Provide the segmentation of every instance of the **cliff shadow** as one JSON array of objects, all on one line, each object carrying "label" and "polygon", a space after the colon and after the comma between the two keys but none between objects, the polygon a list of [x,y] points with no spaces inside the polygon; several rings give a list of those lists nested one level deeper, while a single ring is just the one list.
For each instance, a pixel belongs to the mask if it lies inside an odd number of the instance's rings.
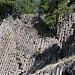
[{"label": "cliff shadow", "polygon": [[60,60],[61,56],[60,53],[61,55],[61,50],[59,46],[56,45],[58,44],[54,44],[51,48],[45,49],[43,53],[37,55],[35,61],[34,66],[32,68],[31,66],[30,73],[35,73],[36,71],[37,70],[38,70],[46,66],[46,65],[54,63],[58,61],[59,58]]},{"label": "cliff shadow", "polygon": [[54,37],[56,32],[55,32],[53,27],[50,27],[50,25],[46,25],[40,17],[36,16],[37,17],[33,17],[33,22],[32,20],[33,28],[35,28],[37,31],[39,36],[42,37],[46,38],[47,37]]},{"label": "cliff shadow", "polygon": [[75,54],[75,40],[74,35],[70,35],[67,39],[65,43],[63,40],[62,45],[62,49],[63,57],[69,57]]}]

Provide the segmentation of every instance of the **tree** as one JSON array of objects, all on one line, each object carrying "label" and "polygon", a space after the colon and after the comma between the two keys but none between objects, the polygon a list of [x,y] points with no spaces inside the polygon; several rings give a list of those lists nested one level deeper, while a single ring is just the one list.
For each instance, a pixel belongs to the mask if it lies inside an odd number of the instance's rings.
[{"label": "tree", "polygon": [[[13,15],[18,15],[26,13],[32,13],[30,14],[35,13],[34,10],[38,8],[38,6],[39,2],[37,2],[34,0],[0,0],[1,7],[2,6],[4,6],[4,3],[6,8],[6,5],[12,5],[13,7],[12,12],[13,10]],[[10,8],[10,7],[9,6],[9,8]]]},{"label": "tree", "polygon": [[69,14],[71,11],[72,10],[71,5],[74,1],[75,0],[40,0],[39,13],[46,16],[44,17],[43,22],[46,24],[44,25],[49,25],[50,28],[50,26],[53,27],[55,32],[57,32],[58,20],[59,16],[62,14],[66,15],[65,16],[69,15]]}]

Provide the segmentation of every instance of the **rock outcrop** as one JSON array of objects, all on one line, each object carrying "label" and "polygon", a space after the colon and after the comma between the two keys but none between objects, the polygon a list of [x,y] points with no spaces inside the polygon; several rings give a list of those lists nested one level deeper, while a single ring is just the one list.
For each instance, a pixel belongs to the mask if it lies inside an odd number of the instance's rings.
[{"label": "rock outcrop", "polygon": [[[35,16],[36,15],[24,15],[23,17],[22,15],[20,19],[17,19],[19,18],[13,19],[12,16],[10,16],[9,17],[4,19],[0,26],[0,75],[74,75],[75,68],[74,70],[74,68],[75,56],[71,56],[75,54],[75,44],[74,40],[75,40],[74,36],[75,36],[74,32],[73,32],[72,36],[73,37],[64,42],[65,44],[64,49],[63,46],[63,40],[62,42],[57,39],[56,40],[54,36],[53,38],[49,37],[43,38],[44,37],[39,37],[38,32],[35,28],[34,29],[33,23],[32,21]],[[66,58],[67,56],[68,54],[68,58]],[[69,45],[66,44],[70,43],[69,44]],[[61,43],[62,44],[62,48],[61,45]],[[61,61],[58,60],[61,59]],[[69,35],[68,37],[70,37]],[[37,71],[38,70],[40,71]],[[35,74],[32,74],[33,73]]]},{"label": "rock outcrop", "polygon": [[63,59],[64,60],[61,60],[54,64],[51,64],[46,66],[42,69],[37,71],[36,73],[30,75],[74,75],[75,73],[75,56],[72,57]]},{"label": "rock outcrop", "polygon": [[[75,65],[74,53],[75,55],[75,31],[73,30],[75,30],[74,26],[75,24],[75,20],[74,16],[75,18],[75,13],[72,13],[68,18],[68,20],[64,20],[61,16],[60,22],[59,20],[60,25],[58,27],[58,39],[60,43],[60,46],[57,46],[56,44],[51,47],[47,49],[41,54],[36,57],[35,63],[33,67],[30,71],[32,72],[30,73],[35,73],[31,75],[74,75],[75,73],[74,65],[75,67],[74,63]],[[59,59],[63,60],[60,62]],[[39,70],[40,69],[42,70]],[[40,71],[37,71],[38,70]]]},{"label": "rock outcrop", "polygon": [[25,16],[20,19],[18,19],[18,18],[14,20],[11,16],[3,20],[2,24],[0,26],[0,74],[3,75],[20,75],[20,73],[24,73],[26,74],[27,72],[34,63],[35,58],[33,57],[35,54],[42,53],[44,50],[45,49],[49,47],[50,46],[52,46],[52,44],[59,43],[56,39],[50,38],[52,39],[48,38],[47,39],[41,38],[39,38],[38,34],[37,36],[37,31],[34,29],[32,24],[31,23],[31,18],[32,20],[33,16]]}]

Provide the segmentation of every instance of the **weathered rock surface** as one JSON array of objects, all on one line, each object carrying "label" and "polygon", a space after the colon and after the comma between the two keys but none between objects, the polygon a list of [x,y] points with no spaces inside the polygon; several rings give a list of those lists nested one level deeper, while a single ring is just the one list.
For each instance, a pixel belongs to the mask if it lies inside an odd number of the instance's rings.
[{"label": "weathered rock surface", "polygon": [[75,56],[72,57],[63,59],[64,60],[61,60],[58,62],[57,63],[48,65],[42,69],[33,74],[30,75],[74,75],[75,73]]},{"label": "weathered rock surface", "polygon": [[[74,29],[75,21],[74,16],[75,18],[75,13],[72,13],[69,18],[68,21],[64,20],[66,21],[63,20],[59,23],[62,24],[63,24],[61,28],[60,25],[58,31],[59,31],[59,35],[60,47],[56,45],[56,44],[51,47],[47,49],[41,54],[39,54],[36,58],[34,66],[32,67],[30,71],[32,72],[30,73],[35,73],[31,75],[75,75],[75,68],[74,70],[75,64],[75,56],[71,56],[75,54],[75,33]],[[62,60],[60,63],[60,61],[58,62],[59,59],[63,59]],[[64,57],[66,59],[63,60]],[[63,19],[62,17],[61,19]],[[64,23],[61,23],[62,22]],[[37,71],[38,70],[40,71]]]},{"label": "weathered rock surface", "polygon": [[[72,72],[72,73],[74,73],[73,71],[75,70],[74,67],[75,57],[73,56],[72,56],[73,54],[74,56],[75,52],[74,34],[73,33],[73,38],[70,39],[73,40],[68,46],[70,46],[68,51],[68,48],[66,52],[65,52],[61,47],[61,42],[58,40],[54,38],[49,37],[43,38],[44,37],[39,37],[38,33],[36,29],[35,30],[33,26],[32,19],[34,18],[34,14],[33,16],[31,15],[26,16],[28,15],[25,16],[22,16],[21,19],[15,18],[17,19],[13,19],[12,16],[9,17],[3,20],[2,24],[0,26],[0,75],[32,75],[31,73],[35,73],[33,75],[74,75],[75,74],[69,74]],[[67,53],[68,55],[68,57],[71,56],[73,57],[69,58],[71,59],[67,58],[66,57],[67,61],[65,60],[63,60],[63,58],[67,56]],[[69,69],[70,70],[71,72],[70,73],[66,74],[66,73]],[[73,68],[71,70],[69,68],[73,65]],[[58,62],[59,59],[62,59],[61,61],[62,62]],[[51,63],[51,66],[47,67],[45,66],[48,65],[50,65]],[[40,71],[36,71],[40,69],[41,69]],[[70,42],[69,40],[66,42]],[[70,52],[69,55],[68,52],[69,52]],[[42,69],[43,67],[44,69],[44,70]],[[64,54],[66,53],[66,55]],[[68,66],[68,69],[67,68]]]},{"label": "weathered rock surface", "polygon": [[37,31],[32,27],[33,25],[32,26],[31,21],[32,17],[30,16],[25,16],[20,19],[17,18],[15,21],[11,16],[8,18],[4,19],[0,27],[0,74],[3,75],[7,74],[8,75],[17,75],[22,72],[25,73],[27,72],[34,63],[35,58],[32,58],[32,54],[33,55],[39,52],[41,53],[45,48],[47,48],[53,44],[57,43],[57,40],[56,39],[52,39],[48,38],[49,39],[39,38],[38,34],[37,36]]}]

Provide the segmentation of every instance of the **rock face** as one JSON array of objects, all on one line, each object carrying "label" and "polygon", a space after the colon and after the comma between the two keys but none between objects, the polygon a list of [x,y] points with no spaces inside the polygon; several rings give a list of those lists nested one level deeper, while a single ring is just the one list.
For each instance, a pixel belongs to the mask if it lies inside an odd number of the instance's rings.
[{"label": "rock face", "polygon": [[[14,19],[13,20],[12,16],[9,17],[3,20],[2,24],[0,26],[0,75],[74,75],[75,70],[74,68],[75,60],[75,56],[71,56],[75,54],[75,44],[74,39],[75,41],[74,37],[75,35],[73,30],[71,31],[69,31],[73,33],[72,35],[72,39],[69,34],[68,38],[69,37],[71,38],[69,39],[65,39],[68,41],[63,42],[62,40],[62,42],[57,39],[49,37],[43,38],[44,37],[39,37],[38,32],[35,28],[34,29],[33,23],[32,21],[35,16],[36,15],[24,15],[26,16],[21,16],[21,17],[19,20],[18,18]],[[37,23],[38,21],[38,17],[36,16],[35,22]],[[62,60],[58,62],[59,59],[63,59]],[[70,28],[71,29],[72,25]],[[61,33],[60,35],[62,36]],[[62,48],[61,46],[62,43]],[[66,58],[67,57],[69,58]],[[37,71],[38,70],[40,71]]]},{"label": "rock face", "polygon": [[42,69],[33,74],[30,75],[74,75],[75,73],[75,67],[74,69],[75,65],[75,57],[70,57],[72,58],[63,59],[62,61],[56,62],[58,63],[48,65]]},{"label": "rock face", "polygon": [[[36,57],[35,63],[33,67],[32,67],[30,71],[32,72],[30,73],[35,73],[31,75],[75,75],[75,68],[74,70],[75,65],[73,64],[75,64],[75,60],[74,56],[71,55],[74,55],[75,53],[75,36],[74,32],[75,33],[74,29],[75,21],[74,16],[75,18],[75,13],[72,13],[68,19],[68,21],[64,20],[59,20],[59,23],[63,25],[59,26],[58,27],[58,37],[59,35],[58,39],[60,43],[60,46],[57,46],[56,44],[51,47],[47,49],[41,54]],[[58,62],[59,59],[62,59],[61,63],[60,61]],[[62,17],[61,19],[63,19]],[[71,59],[70,57],[71,56]],[[47,65],[49,66],[46,66]],[[40,69],[42,70],[39,70]],[[37,71],[38,70],[40,71]]]},{"label": "rock face", "polygon": [[27,74],[27,73],[30,68],[34,63],[35,58],[32,56],[38,53],[41,53],[44,49],[50,47],[48,46],[53,46],[51,45],[59,42],[55,39],[51,38],[52,39],[48,38],[47,39],[41,38],[39,38],[38,34],[37,36],[37,31],[34,29],[32,24],[31,23],[31,18],[32,20],[33,16],[25,16],[20,19],[17,18],[15,21],[11,16],[7,18],[3,20],[3,21],[0,27],[0,74],[3,75],[7,74],[8,75],[17,75],[23,73]]}]

